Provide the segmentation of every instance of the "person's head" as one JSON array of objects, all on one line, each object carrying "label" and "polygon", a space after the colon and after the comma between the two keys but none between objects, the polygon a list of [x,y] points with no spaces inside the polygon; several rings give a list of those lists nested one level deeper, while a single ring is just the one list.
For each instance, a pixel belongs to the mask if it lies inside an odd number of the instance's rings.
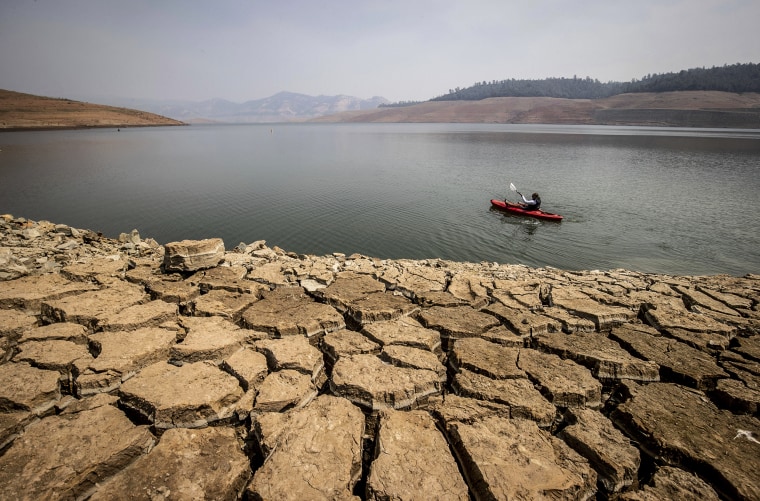
[{"label": "person's head", "polygon": [[532,195],[532,199],[535,200],[536,200],[540,198],[538,193],[533,193]]}]

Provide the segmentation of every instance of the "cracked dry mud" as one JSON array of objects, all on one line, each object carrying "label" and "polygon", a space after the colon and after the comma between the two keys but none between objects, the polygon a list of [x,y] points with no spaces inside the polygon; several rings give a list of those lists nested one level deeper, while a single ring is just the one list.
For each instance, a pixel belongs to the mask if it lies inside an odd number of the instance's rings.
[{"label": "cracked dry mud", "polygon": [[84,229],[5,216],[0,217],[0,493],[12,499],[555,499],[760,499],[760,312],[760,276],[659,276],[623,270],[573,272],[494,263],[458,263],[439,260],[382,260],[359,255],[298,256],[260,241],[226,250],[219,238],[159,244],[134,232],[113,240]]}]

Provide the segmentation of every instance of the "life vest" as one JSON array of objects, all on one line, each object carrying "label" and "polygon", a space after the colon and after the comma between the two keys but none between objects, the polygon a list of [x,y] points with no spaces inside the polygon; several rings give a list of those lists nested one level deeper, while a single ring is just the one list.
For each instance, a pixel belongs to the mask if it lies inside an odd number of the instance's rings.
[{"label": "life vest", "polygon": [[534,210],[538,210],[539,209],[541,204],[541,200],[540,197],[538,197],[534,199],[535,205],[532,206],[533,211]]}]

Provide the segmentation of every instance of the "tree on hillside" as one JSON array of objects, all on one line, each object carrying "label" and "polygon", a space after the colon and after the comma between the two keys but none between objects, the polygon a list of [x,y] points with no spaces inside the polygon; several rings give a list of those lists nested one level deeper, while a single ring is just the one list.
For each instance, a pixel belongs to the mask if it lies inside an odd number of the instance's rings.
[{"label": "tree on hillside", "polygon": [[448,94],[431,99],[431,101],[478,100],[495,97],[550,97],[574,99],[598,99],[623,93],[683,91],[688,90],[711,90],[737,93],[748,92],[760,92],[760,64],[747,63],[743,64],[725,65],[721,67],[688,69],[675,73],[647,75],[640,80],[636,79],[626,83],[618,82],[603,83],[590,77],[580,78],[549,78],[542,80],[517,80],[513,79],[487,82],[478,82],[467,88],[450,90]]},{"label": "tree on hillside", "polygon": [[738,93],[747,92],[760,92],[760,64],[749,64],[725,65],[721,67],[714,67],[710,69],[698,68],[687,70],[683,70],[677,73],[669,73],[658,75],[650,75],[632,85],[626,92],[664,92],[674,90],[708,90]]}]

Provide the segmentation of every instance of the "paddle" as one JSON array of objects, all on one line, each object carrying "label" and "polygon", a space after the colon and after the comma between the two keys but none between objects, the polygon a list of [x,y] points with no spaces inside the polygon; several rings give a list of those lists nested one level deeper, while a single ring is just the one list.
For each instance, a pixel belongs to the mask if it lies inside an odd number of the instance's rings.
[{"label": "paddle", "polygon": [[510,190],[517,193],[518,194],[522,197],[522,194],[518,191],[513,183],[510,183]]}]

